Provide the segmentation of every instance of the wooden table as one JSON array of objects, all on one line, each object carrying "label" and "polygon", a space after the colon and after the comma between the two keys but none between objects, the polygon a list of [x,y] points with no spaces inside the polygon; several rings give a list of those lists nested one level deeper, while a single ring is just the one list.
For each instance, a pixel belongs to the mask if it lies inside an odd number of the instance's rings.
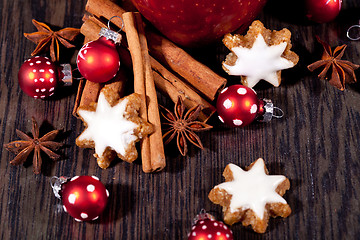
[{"label": "wooden table", "polygon": [[[345,91],[339,91],[328,83],[320,80],[306,69],[307,65],[320,58],[322,49],[315,39],[316,34],[332,46],[348,44],[344,59],[360,64],[360,41],[351,41],[346,38],[346,29],[360,20],[360,2],[356,0],[343,1],[343,9],[340,15],[334,22],[326,24],[308,24],[278,10],[278,1],[271,1],[259,17],[268,28],[278,30],[285,27],[292,31],[293,50],[300,56],[300,63],[293,69],[284,71],[282,85],[277,88],[266,86],[257,88],[259,97],[269,98],[286,113],[283,118],[266,123],[256,123],[244,128],[233,129],[222,126],[215,117],[210,123],[214,125],[214,130],[201,134],[205,150],[200,150],[191,146],[188,157],[181,157],[173,145],[167,149],[167,166],[164,171],[154,174],[143,174],[140,163],[130,164],[119,161],[107,170],[100,169],[92,155],[94,151],[75,147],[75,139],[83,128],[82,122],[71,115],[76,93],[76,86],[68,88],[55,98],[43,101],[30,98],[20,90],[17,79],[18,68],[30,55],[35,45],[23,37],[23,33],[36,31],[31,22],[32,18],[61,27],[80,27],[86,1],[39,1],[5,0],[0,3],[1,16],[0,95],[0,146],[16,139],[15,128],[29,133],[31,126],[31,116],[35,117],[42,125],[41,132],[53,128],[62,129],[66,146],[62,151],[66,159],[57,162],[45,161],[42,174],[33,175],[31,161],[26,167],[9,165],[14,155],[1,147],[0,180],[0,239],[185,239],[192,225],[193,218],[204,208],[218,219],[222,219],[221,208],[208,200],[207,196],[212,187],[224,181],[222,171],[229,162],[244,167],[260,157],[264,158],[271,174],[284,174],[291,180],[291,189],[284,195],[294,212],[286,219],[271,219],[266,234],[260,235],[238,223],[231,227],[236,239],[359,239],[360,230],[360,83],[348,85]],[[93,223],[79,223],[63,211],[61,201],[53,196],[49,181],[52,176],[74,176],[78,175],[97,175],[111,193],[107,209],[101,219]],[[203,60],[222,75],[227,75],[220,70],[220,63],[216,58],[216,52],[211,48],[207,58],[197,52],[194,56]],[[172,108],[172,102],[161,97],[160,102]],[[231,77],[230,84],[235,84],[235,80]],[[356,74],[360,79],[360,70]]]}]

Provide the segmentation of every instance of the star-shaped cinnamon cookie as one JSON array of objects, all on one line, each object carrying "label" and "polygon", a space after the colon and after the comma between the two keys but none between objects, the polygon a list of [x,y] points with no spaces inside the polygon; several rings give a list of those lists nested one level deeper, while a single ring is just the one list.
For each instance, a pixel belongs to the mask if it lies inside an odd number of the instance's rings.
[{"label": "star-shaped cinnamon cookie", "polygon": [[101,91],[97,102],[85,108],[79,108],[78,113],[80,117],[83,121],[86,128],[83,132],[76,140],[76,146],[88,148],[95,148],[95,153],[94,155],[97,159],[98,165],[102,168],[107,168],[116,155],[121,159],[128,162],[132,162],[137,158],[138,154],[134,143],[153,131],[153,126],[138,116],[138,111],[140,107],[140,96],[135,93],[121,99],[119,97],[115,102],[114,99],[108,100],[103,91]]},{"label": "star-shaped cinnamon cookie", "polygon": [[252,225],[253,231],[260,233],[264,233],[267,227],[270,216],[275,217],[277,216],[286,217],[292,212],[290,207],[282,196],[290,187],[290,182],[285,176],[279,175],[269,175],[264,163],[263,159],[259,158],[248,167],[248,171],[245,171],[239,167],[233,164],[227,165],[224,171],[225,182],[214,187],[210,192],[208,197],[214,204],[220,204],[223,208],[225,223],[231,225],[237,222],[241,221],[244,226]]},{"label": "star-shaped cinnamon cookie", "polygon": [[291,32],[285,28],[280,31],[273,31],[266,29],[262,23],[258,20],[253,22],[245,36],[228,34],[224,36],[223,42],[227,48],[232,51],[227,56],[225,61],[223,63],[223,69],[230,75],[234,75],[241,76],[243,84],[252,88],[261,80],[265,80],[275,86],[279,86],[281,82],[281,70],[290,68],[296,65],[299,59],[298,55],[291,51],[290,50],[292,46],[290,40],[291,36]]}]

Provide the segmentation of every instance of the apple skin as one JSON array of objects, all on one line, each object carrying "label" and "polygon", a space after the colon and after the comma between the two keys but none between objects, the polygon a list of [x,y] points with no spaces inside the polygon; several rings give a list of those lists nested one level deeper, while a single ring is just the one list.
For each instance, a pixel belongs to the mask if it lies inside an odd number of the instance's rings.
[{"label": "apple skin", "polygon": [[267,0],[131,0],[142,15],[147,19],[164,35],[177,44],[187,47],[196,47],[211,43],[220,38],[227,33],[237,30],[241,32],[247,28],[263,8]]},{"label": "apple skin", "polygon": [[306,0],[306,5],[307,15],[308,19],[318,23],[325,23],[334,20],[341,10],[342,0]]}]

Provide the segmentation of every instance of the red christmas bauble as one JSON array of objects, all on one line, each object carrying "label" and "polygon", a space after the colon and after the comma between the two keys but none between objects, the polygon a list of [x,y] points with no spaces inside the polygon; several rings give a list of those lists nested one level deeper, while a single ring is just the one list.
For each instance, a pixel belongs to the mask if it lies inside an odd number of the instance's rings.
[{"label": "red christmas bauble", "polygon": [[256,117],[263,113],[263,101],[258,98],[255,92],[251,88],[241,85],[233,85],[226,88],[219,94],[216,105],[219,118],[222,122],[230,126],[235,127],[242,127],[247,125],[254,121]]},{"label": "red christmas bauble", "polygon": [[119,69],[120,65],[120,60],[118,52],[116,48],[116,44],[112,41],[108,40],[104,37],[100,37],[98,40],[90,42],[84,45],[80,50],[77,56],[77,65],[80,72],[84,78],[90,81],[99,83],[106,82],[115,77]]},{"label": "red christmas bauble", "polygon": [[306,8],[307,14],[306,16],[311,20],[316,22],[321,23],[329,22],[336,18],[340,11],[341,10],[342,0],[306,0]]},{"label": "red christmas bauble", "polygon": [[21,88],[25,93],[31,97],[43,99],[53,95],[58,83],[59,79],[59,73],[57,68],[55,64],[50,61],[47,57],[36,56],[25,61],[20,68],[18,74],[18,81]]},{"label": "red christmas bauble", "polygon": [[67,212],[78,221],[88,221],[97,219],[102,212],[105,208],[107,203],[109,194],[107,190],[103,184],[99,181],[97,177],[91,176],[76,176],[66,183],[62,184],[60,193],[63,205],[64,210]]},{"label": "red christmas bauble", "polygon": [[206,216],[205,219],[201,219],[197,220],[195,224],[193,225],[192,230],[188,236],[188,240],[234,240],[232,232],[223,222],[214,220],[215,219],[210,219]]}]

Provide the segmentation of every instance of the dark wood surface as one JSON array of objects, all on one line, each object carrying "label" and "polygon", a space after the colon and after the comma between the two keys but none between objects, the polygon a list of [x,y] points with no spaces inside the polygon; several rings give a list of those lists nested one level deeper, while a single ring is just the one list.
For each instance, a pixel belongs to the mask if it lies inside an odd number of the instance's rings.
[{"label": "dark wood surface", "polygon": [[[259,96],[269,98],[286,113],[284,118],[267,123],[255,123],[245,128],[233,129],[222,126],[215,118],[210,123],[215,126],[212,131],[201,134],[205,150],[190,147],[189,157],[181,157],[172,144],[167,151],[167,168],[158,174],[144,174],[139,163],[130,164],[118,161],[106,170],[101,170],[92,155],[94,151],[75,147],[75,139],[83,128],[82,123],[71,115],[76,93],[76,86],[62,90],[56,99],[43,101],[33,99],[23,94],[18,85],[17,76],[20,65],[29,57],[35,45],[23,37],[23,33],[36,31],[31,22],[32,18],[60,27],[80,27],[86,1],[66,0],[49,1],[2,0],[0,4],[1,22],[0,41],[1,45],[0,62],[0,146],[16,139],[15,128],[29,133],[31,126],[31,116],[35,117],[42,126],[41,134],[52,128],[63,129],[62,139],[67,145],[62,151],[66,159],[52,163],[45,158],[42,173],[38,175],[33,174],[31,162],[25,166],[12,166],[9,162],[15,155],[0,147],[0,239],[186,239],[194,217],[204,208],[218,219],[222,219],[221,208],[208,200],[207,196],[212,187],[223,182],[222,171],[229,162],[244,167],[260,157],[264,158],[271,174],[284,174],[291,180],[291,189],[284,195],[294,212],[286,219],[270,219],[269,226],[265,234],[257,234],[239,224],[232,226],[235,239],[360,239],[360,83],[349,85],[343,92],[320,80],[305,67],[319,58],[322,50],[315,38],[315,33],[332,46],[349,44],[343,58],[360,64],[360,41],[349,41],[346,37],[346,29],[360,20],[360,2],[356,0],[343,1],[343,9],[336,21],[326,24],[313,24],[302,21],[294,15],[279,11],[279,6],[286,1],[270,1],[259,17],[268,28],[279,30],[285,27],[292,31],[293,50],[300,56],[300,63],[293,69],[284,71],[283,82],[279,88],[265,86],[256,88]],[[77,175],[97,175],[111,193],[109,203],[101,219],[92,223],[78,223],[63,211],[60,201],[53,194],[49,183],[52,176],[74,176]],[[194,56],[204,61],[221,74],[226,75],[220,70],[219,49],[211,47],[206,57],[200,53],[205,51],[196,51]],[[160,96],[160,102],[172,108],[170,101]],[[229,84],[237,83],[235,78],[230,78]],[[360,70],[356,74],[360,79]]]}]

